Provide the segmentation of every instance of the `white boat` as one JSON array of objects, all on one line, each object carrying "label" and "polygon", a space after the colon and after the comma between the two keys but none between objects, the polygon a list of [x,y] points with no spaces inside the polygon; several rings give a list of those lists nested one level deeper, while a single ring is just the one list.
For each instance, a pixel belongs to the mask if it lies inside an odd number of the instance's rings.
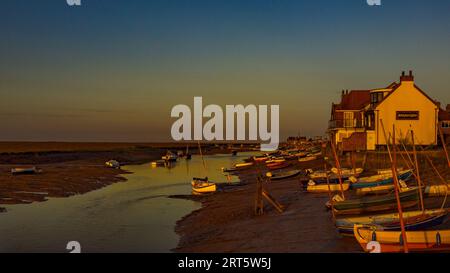
[{"label": "white boat", "polygon": [[41,171],[43,170],[39,170],[35,167],[32,167],[28,168],[13,168],[11,169],[11,173],[12,175],[29,174],[35,174],[43,172]]},{"label": "white boat", "polygon": [[110,168],[112,168],[119,169],[120,167],[120,163],[118,161],[114,160],[110,160],[106,162],[105,161],[105,165]]},{"label": "white boat", "polygon": [[169,162],[173,162],[177,161],[178,157],[177,155],[172,153],[172,152],[169,151],[165,156],[162,156],[162,160],[164,160]]},{"label": "white boat", "polygon": [[191,183],[193,192],[196,193],[204,194],[205,193],[211,193],[216,191],[217,189],[216,184],[212,182],[209,182],[207,177],[205,178],[193,178],[192,182]]},{"label": "white boat", "polygon": [[[341,167],[341,175],[349,176],[350,175],[356,176],[362,173],[363,171],[363,169],[362,168],[348,169],[344,168],[343,170]],[[333,167],[332,169],[331,167],[331,172],[335,173],[333,174],[337,174],[339,173],[338,168]]]},{"label": "white boat", "polygon": [[298,159],[299,162],[305,162],[312,161],[317,159],[317,156],[313,155],[309,156],[301,158]]}]

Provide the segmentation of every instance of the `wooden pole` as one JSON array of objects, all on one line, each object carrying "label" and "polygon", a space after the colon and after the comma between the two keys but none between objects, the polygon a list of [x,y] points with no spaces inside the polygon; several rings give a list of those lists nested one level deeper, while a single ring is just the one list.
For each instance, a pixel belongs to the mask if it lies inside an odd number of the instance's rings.
[{"label": "wooden pole", "polygon": [[382,119],[380,119],[380,122],[382,129],[386,144],[391,164],[392,164],[393,159],[391,155],[389,144],[389,140],[386,134],[386,133]]},{"label": "wooden pole", "polygon": [[415,145],[414,133],[412,129],[410,130],[411,134],[411,137],[413,149],[413,153],[415,165],[416,173],[417,177],[417,181],[419,189],[420,203],[423,214],[425,210],[424,206],[424,203],[422,189],[422,185],[420,175],[418,160]]},{"label": "wooden pole", "polygon": [[329,202],[330,202],[332,214],[333,219],[334,223],[336,218],[335,215],[334,210],[334,206],[332,198],[332,193],[327,170],[327,164],[325,161],[324,167],[328,188]]},{"label": "wooden pole", "polygon": [[354,175],[356,176],[356,167],[354,151],[351,151],[351,156],[352,170]]},{"label": "wooden pole", "polygon": [[441,127],[438,124],[438,128],[442,144],[446,157],[448,163],[449,169],[450,167],[450,160],[447,149],[445,139],[444,139]]},{"label": "wooden pole", "polygon": [[394,186],[398,209],[402,235],[404,248],[404,252],[407,253],[409,252],[406,233],[404,220],[403,217],[403,213],[400,199],[399,188],[399,183],[397,175],[396,150],[395,128],[395,125],[393,125],[393,153],[392,172],[394,180]]},{"label": "wooden pole", "polygon": [[199,152],[202,160],[202,162],[206,172],[207,174],[207,169],[205,161],[203,157],[201,146],[200,141],[198,141]]},{"label": "wooden pole", "polygon": [[337,154],[335,146],[332,140],[331,143],[332,149],[336,164],[336,166],[338,170],[338,177],[340,186],[341,194],[342,197],[344,201],[345,200],[344,189],[343,190],[342,175],[341,168],[339,158]]}]

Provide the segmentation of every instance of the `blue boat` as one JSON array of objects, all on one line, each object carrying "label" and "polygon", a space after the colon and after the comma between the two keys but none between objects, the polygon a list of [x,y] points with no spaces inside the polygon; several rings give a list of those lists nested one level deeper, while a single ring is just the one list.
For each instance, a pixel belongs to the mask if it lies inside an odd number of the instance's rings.
[{"label": "blue boat", "polygon": [[[412,216],[404,218],[405,222],[405,230],[408,231],[422,230],[443,224],[446,221],[448,214],[445,210],[440,212],[431,210],[430,211],[420,212],[406,212]],[[372,223],[361,223],[370,226],[378,227],[377,229],[385,231],[400,231],[401,227],[399,219],[393,219],[389,220],[390,216],[384,222],[381,215],[379,220],[370,219]],[[354,236],[353,228],[354,224],[358,224],[357,222],[347,221],[345,219],[341,220],[338,219],[336,222],[336,226],[338,230],[341,234],[345,235]]]},{"label": "blue boat", "polygon": [[[394,180],[392,174],[380,174],[373,176],[360,178],[356,180],[357,181],[350,186],[354,189],[357,189],[387,185],[392,184]],[[405,170],[407,171],[402,171],[398,173],[398,180],[401,180],[406,181],[411,178],[412,174],[413,174],[412,170]]]}]

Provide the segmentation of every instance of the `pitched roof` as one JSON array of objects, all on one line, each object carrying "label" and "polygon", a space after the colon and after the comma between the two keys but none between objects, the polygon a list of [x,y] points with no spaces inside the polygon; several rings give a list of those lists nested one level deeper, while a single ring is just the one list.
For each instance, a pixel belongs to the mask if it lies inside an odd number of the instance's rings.
[{"label": "pitched roof", "polygon": [[363,109],[366,105],[370,103],[370,90],[353,90],[348,93],[344,93],[342,96],[341,101],[339,104],[334,104],[335,110],[359,110]]},{"label": "pitched roof", "polygon": [[449,121],[450,119],[450,112],[442,109],[440,107],[439,110],[438,117],[439,121]]}]

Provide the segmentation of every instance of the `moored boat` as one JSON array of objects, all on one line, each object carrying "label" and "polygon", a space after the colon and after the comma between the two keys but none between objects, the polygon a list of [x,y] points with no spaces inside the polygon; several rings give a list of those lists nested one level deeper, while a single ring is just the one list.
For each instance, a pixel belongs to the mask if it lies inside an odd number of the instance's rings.
[{"label": "moored boat", "polygon": [[[400,221],[398,213],[387,213],[389,214],[384,214],[369,216],[351,217],[336,219],[335,225],[339,232],[345,235],[353,235],[353,229],[354,225],[376,226],[381,230],[401,230]],[[430,227],[442,224],[447,217],[448,213],[445,209],[436,209],[434,210],[414,211],[404,212],[403,215],[406,230],[416,230]]]},{"label": "moored boat", "polygon": [[271,179],[271,181],[281,180],[295,177],[301,174],[302,172],[302,170],[293,170],[291,171],[284,172],[278,173],[273,173],[269,172],[265,175]]},{"label": "moored boat", "polygon": [[166,155],[162,156],[162,160],[164,160],[168,162],[173,162],[177,161],[178,157],[177,155],[169,151],[168,151]]},{"label": "moored boat", "polygon": [[350,187],[350,183],[342,183],[342,190],[340,184],[316,184],[314,181],[310,180],[307,185],[307,191],[313,193],[320,193],[335,192],[343,190],[344,191],[348,191]]},{"label": "moored boat", "polygon": [[217,189],[216,184],[208,180],[208,177],[204,178],[193,178],[193,179],[191,183],[193,192],[202,194],[207,193],[211,193],[216,191]]},{"label": "moored boat", "polygon": [[[394,189],[394,184],[390,184],[392,185],[383,185],[371,187],[367,187],[356,189],[356,194],[359,195],[365,195],[389,193],[393,191]],[[400,180],[399,182],[400,186],[400,188],[399,186],[400,191],[406,191],[410,189],[406,184],[404,181]]]},{"label": "moored boat", "polygon": [[[380,211],[384,211],[393,209],[397,207],[397,199],[394,193],[380,196],[367,196],[355,199],[339,200],[334,199],[330,202],[327,202],[327,207],[333,207],[334,213],[338,215],[341,214],[357,214],[375,212]],[[399,193],[400,200],[403,208],[411,207],[417,204],[419,199],[419,193],[418,188],[413,188],[406,191]]]},{"label": "moored boat", "polygon": [[450,186],[448,185],[431,185],[426,187],[424,192],[425,194],[426,195],[430,197],[437,196],[445,196],[449,194],[450,192]]},{"label": "moored boat", "polygon": [[[364,177],[360,178],[350,177],[351,182],[353,183],[352,186],[353,189],[356,189],[368,187],[373,187],[385,185],[393,184],[394,178],[391,174],[379,174],[374,176]],[[399,181],[400,180],[406,181],[411,178],[412,174],[412,170],[404,170],[406,171],[399,172],[397,176]]]},{"label": "moored boat", "polygon": [[[357,176],[363,172],[363,170],[362,168],[348,169],[341,168],[340,170],[340,174],[343,176]],[[333,167],[332,169],[331,167],[331,172],[337,175],[339,174],[339,172],[338,168]]]},{"label": "moored boat", "polygon": [[299,162],[307,162],[312,161],[317,159],[317,156],[313,155],[311,155],[309,156],[303,157],[298,159]]},{"label": "moored boat", "polygon": [[120,169],[120,163],[118,161],[114,160],[110,160],[106,162],[105,161],[105,166],[111,168]]},{"label": "moored boat", "polygon": [[11,174],[14,175],[23,175],[36,174],[42,172],[41,170],[40,170],[35,167],[31,167],[29,168],[12,168],[11,170]]},{"label": "moored boat", "polygon": [[[361,225],[354,225],[354,236],[365,252],[369,252],[370,250],[367,246],[369,242],[377,242],[380,246],[380,253],[389,253],[404,252],[404,246],[402,238],[401,240],[402,235],[401,231],[380,231],[373,228]],[[450,250],[450,230],[424,230],[420,231],[406,231],[406,240],[409,251],[415,252],[444,251]]]}]

